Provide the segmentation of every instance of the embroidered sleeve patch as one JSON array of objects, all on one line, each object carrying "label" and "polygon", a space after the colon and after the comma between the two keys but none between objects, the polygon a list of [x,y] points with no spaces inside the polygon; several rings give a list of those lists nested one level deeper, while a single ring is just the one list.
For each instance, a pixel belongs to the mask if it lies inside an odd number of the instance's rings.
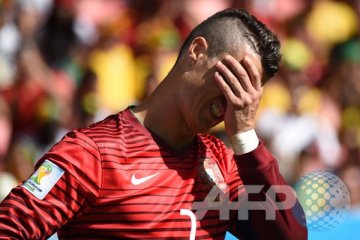
[{"label": "embroidered sleeve patch", "polygon": [[45,197],[54,186],[64,173],[64,170],[59,167],[55,164],[48,160],[45,160],[42,164],[33,174],[22,186],[30,192],[36,197],[41,200]]}]

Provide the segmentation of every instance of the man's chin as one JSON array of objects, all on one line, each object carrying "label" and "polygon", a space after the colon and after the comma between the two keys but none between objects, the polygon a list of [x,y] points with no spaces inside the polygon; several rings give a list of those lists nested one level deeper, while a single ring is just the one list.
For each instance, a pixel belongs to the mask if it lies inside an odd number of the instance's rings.
[{"label": "man's chin", "polygon": [[211,132],[215,127],[215,129],[220,128],[224,129],[223,124],[223,119],[218,119],[217,121],[207,122],[200,125],[197,125],[195,133],[205,134]]},{"label": "man's chin", "polygon": [[213,127],[208,126],[206,127],[198,128],[196,132],[196,133],[201,134],[206,134],[210,132],[212,128]]},{"label": "man's chin", "polygon": [[219,131],[224,129],[223,121],[219,121],[221,122],[216,122],[215,124],[211,124],[209,127],[202,129],[199,130],[198,133],[205,134],[215,131]]}]

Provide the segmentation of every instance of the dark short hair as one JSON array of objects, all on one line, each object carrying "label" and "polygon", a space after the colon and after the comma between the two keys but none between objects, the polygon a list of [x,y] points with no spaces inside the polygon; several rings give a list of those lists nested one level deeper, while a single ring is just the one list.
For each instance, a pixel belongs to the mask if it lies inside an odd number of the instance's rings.
[{"label": "dark short hair", "polygon": [[244,42],[248,44],[253,50],[261,56],[261,61],[264,72],[263,84],[278,72],[281,58],[280,49],[280,42],[275,34],[267,28],[267,26],[261,22],[254,16],[249,14],[246,10],[230,8],[219,12],[211,16],[194,28],[189,35],[183,44],[180,51],[179,58],[183,55],[184,51],[189,47],[194,38],[201,36],[205,38],[209,44],[208,55],[212,57],[226,52],[231,53],[236,52],[237,48]]}]

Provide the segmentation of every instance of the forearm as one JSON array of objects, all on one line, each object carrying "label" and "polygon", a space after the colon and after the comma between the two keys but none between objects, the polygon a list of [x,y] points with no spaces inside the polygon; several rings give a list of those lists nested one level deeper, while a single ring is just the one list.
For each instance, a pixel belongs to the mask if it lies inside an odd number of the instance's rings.
[{"label": "forearm", "polygon": [[[266,148],[263,143],[259,142],[259,145],[253,150],[234,157],[242,180],[248,193],[252,191],[249,198],[252,208],[249,209],[249,220],[245,223],[245,221],[237,221],[237,229],[244,228],[240,226],[246,223],[247,229],[251,229],[249,234],[255,239],[296,239],[300,240],[307,239],[307,231],[304,221],[304,216],[303,211],[294,194],[286,182],[281,175],[278,168],[277,162],[271,154]],[[244,152],[244,149],[235,149],[244,146],[241,142],[233,143],[234,151],[238,153]],[[256,194],[251,186],[257,186],[261,187],[261,191]],[[280,187],[282,194],[274,193]],[[270,216],[273,213],[272,219],[266,219],[266,215]],[[254,142],[254,139],[250,141]]]},{"label": "forearm", "polygon": [[46,234],[47,231],[50,236],[51,231],[46,225],[42,215],[35,214],[39,216],[35,219],[31,214],[31,210],[28,209],[35,209],[34,204],[31,198],[27,193],[25,189],[21,187],[17,187],[4,199],[0,206],[0,239],[43,239],[43,234]]}]

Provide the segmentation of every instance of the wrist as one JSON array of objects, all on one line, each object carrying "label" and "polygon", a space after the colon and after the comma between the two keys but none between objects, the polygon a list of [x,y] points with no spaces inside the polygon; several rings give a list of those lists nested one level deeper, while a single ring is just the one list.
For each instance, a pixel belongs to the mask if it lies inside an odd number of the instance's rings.
[{"label": "wrist", "polygon": [[241,155],[252,151],[256,149],[259,143],[259,140],[257,135],[254,129],[251,129],[246,131],[238,133],[229,138],[232,146],[233,152],[234,150],[235,155]]}]

